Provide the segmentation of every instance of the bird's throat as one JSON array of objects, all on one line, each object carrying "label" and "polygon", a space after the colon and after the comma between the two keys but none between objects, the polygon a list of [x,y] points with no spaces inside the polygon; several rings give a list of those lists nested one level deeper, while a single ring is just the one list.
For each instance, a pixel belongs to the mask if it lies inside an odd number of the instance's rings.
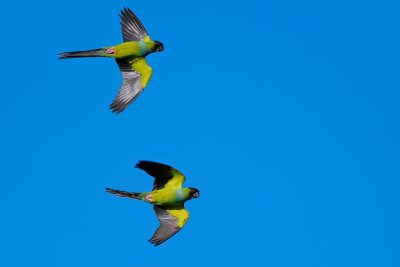
[{"label": "bird's throat", "polygon": [[183,201],[185,198],[183,191],[183,189],[177,189],[176,192],[176,200],[179,202]]}]

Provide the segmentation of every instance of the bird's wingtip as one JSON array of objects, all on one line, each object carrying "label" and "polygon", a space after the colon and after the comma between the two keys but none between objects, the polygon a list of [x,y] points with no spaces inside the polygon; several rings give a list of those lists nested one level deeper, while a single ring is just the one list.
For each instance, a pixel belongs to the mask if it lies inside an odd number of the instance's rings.
[{"label": "bird's wingtip", "polygon": [[122,108],[122,110],[116,106],[116,105],[113,101],[113,103],[109,105],[109,109],[112,110],[110,111],[116,115],[120,114],[123,110]]},{"label": "bird's wingtip", "polygon": [[142,162],[142,160],[139,160],[135,165],[134,167],[137,168],[139,168]]},{"label": "bird's wingtip", "polygon": [[154,240],[152,238],[147,241],[155,247],[159,246],[162,242],[158,242]]}]

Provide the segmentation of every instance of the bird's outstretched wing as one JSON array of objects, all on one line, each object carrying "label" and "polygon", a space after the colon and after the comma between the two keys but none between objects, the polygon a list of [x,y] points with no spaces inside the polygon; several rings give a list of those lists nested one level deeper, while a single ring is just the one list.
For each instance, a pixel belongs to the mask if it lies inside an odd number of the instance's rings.
[{"label": "bird's outstretched wing", "polygon": [[133,102],[137,98],[147,85],[151,77],[152,73],[152,69],[146,62],[145,58],[135,58],[130,61],[126,59],[115,59],[121,72],[123,77],[123,82],[117,95],[113,102],[110,104],[110,108],[114,113],[118,114],[125,110],[127,106]]},{"label": "bird's outstretched wing", "polygon": [[156,246],[160,245],[181,230],[188,220],[190,215],[188,211],[184,208],[183,204],[178,206],[172,207],[162,207],[154,205],[154,210],[160,222],[160,225],[153,235],[149,241],[152,244]]},{"label": "bird's outstretched wing", "polygon": [[121,25],[122,29],[123,39],[124,42],[133,41],[141,41],[145,39],[149,39],[148,33],[147,32],[145,28],[137,16],[128,8],[124,8],[121,12],[120,16],[121,20]]},{"label": "bird's outstretched wing", "polygon": [[164,188],[175,188],[173,189],[181,188],[185,180],[185,176],[178,170],[170,166],[164,164],[148,161],[140,161],[135,167],[143,170],[147,173],[155,178],[153,186],[153,190],[156,190]]}]

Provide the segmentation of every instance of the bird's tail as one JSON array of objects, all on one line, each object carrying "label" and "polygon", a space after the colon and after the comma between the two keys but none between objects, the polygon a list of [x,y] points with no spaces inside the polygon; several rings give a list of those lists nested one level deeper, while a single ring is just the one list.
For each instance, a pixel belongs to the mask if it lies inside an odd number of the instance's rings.
[{"label": "bird's tail", "polygon": [[142,200],[141,196],[140,198],[140,193],[130,192],[118,190],[113,189],[109,188],[106,188],[106,192],[114,194],[118,196],[132,198]]},{"label": "bird's tail", "polygon": [[107,49],[101,48],[97,49],[81,51],[76,51],[59,53],[58,55],[59,59],[77,58],[82,57],[100,57],[105,56],[107,55],[106,50]]}]

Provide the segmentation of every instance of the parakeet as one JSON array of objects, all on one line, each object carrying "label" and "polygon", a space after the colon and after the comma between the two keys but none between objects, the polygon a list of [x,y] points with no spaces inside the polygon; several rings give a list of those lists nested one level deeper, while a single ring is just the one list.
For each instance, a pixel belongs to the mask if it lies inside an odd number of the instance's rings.
[{"label": "parakeet", "polygon": [[110,106],[111,111],[118,114],[125,110],[128,105],[129,105],[137,98],[147,85],[152,75],[152,69],[147,63],[145,57],[154,52],[159,52],[164,50],[164,46],[161,42],[151,40],[145,28],[136,15],[128,8],[124,8],[120,15],[123,39],[123,43],[113,46],[109,46],[97,49],[83,51],[65,52],[58,54],[59,59],[63,59],[85,57],[107,57],[115,59],[122,74],[123,82],[116,97]]},{"label": "parakeet", "polygon": [[118,196],[136,199],[144,201],[153,205],[153,208],[158,218],[160,225],[153,235],[148,241],[156,246],[160,245],[181,230],[188,220],[190,215],[188,211],[185,209],[184,204],[187,200],[200,197],[200,193],[198,189],[189,187],[185,188],[181,188],[185,180],[185,176],[181,172],[176,169],[164,164],[148,161],[139,161],[135,167],[143,170],[147,173],[155,178],[153,185],[153,191],[141,193],[129,192],[106,188],[106,192],[114,194]]}]

